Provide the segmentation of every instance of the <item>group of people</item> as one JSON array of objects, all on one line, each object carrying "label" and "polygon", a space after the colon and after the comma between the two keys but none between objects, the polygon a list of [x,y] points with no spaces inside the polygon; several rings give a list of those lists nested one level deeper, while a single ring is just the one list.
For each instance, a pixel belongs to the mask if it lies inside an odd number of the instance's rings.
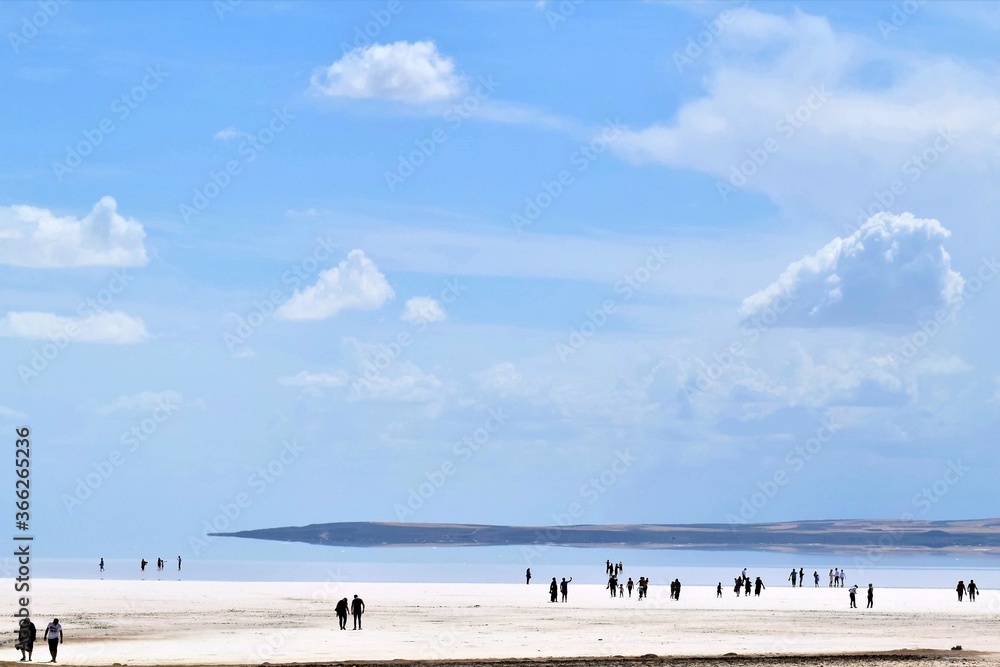
[{"label": "group of people", "polygon": [[[751,593],[752,588],[755,596],[760,596],[761,591],[766,588],[762,580],[759,576],[752,582],[747,573],[747,569],[744,568],[740,576],[734,578],[734,591],[738,598],[743,591],[748,598]],[[720,581],[717,586],[717,597],[722,597],[722,585]]]},{"label": "group of people", "polygon": [[[804,584],[806,576],[804,569],[800,567],[797,571],[793,568],[788,578],[789,581],[791,581],[792,587],[802,587]],[[814,583],[814,587],[819,587],[820,577],[817,571],[813,571],[812,578]],[[831,582],[833,581],[832,577]]]},{"label": "group of people", "polygon": [[556,577],[553,577],[549,585],[550,602],[556,602],[558,594],[561,594],[561,601],[565,603],[568,601],[568,585],[572,580],[572,576],[567,580],[564,576],[561,581],[557,583]]},{"label": "group of people", "polygon": [[[19,623],[17,643],[14,647],[22,652],[21,662],[32,660],[33,646],[37,636],[37,629],[29,617],[23,617]],[[58,618],[54,618],[46,627],[44,637],[48,642],[52,663],[57,662],[58,647],[63,642],[63,630]]]},{"label": "group of people", "polygon": [[846,572],[842,569],[834,568],[829,571],[829,587],[844,587],[846,583]]},{"label": "group of people", "polygon": [[[161,570],[165,569],[165,560],[161,558],[157,558],[157,570]],[[148,563],[145,559],[141,559],[140,564],[140,570],[144,572]],[[179,572],[181,570],[182,562],[181,556],[177,556],[177,568]],[[101,572],[105,572],[103,556],[100,560],[99,567]]]},{"label": "group of people", "polygon": [[966,587],[963,580],[959,581],[956,589],[958,597],[958,601],[962,602],[964,594],[968,594],[969,601],[975,601],[976,597],[979,592],[974,580],[970,579],[969,583]]},{"label": "group of people", "polygon": [[362,629],[361,618],[365,609],[364,602],[356,593],[349,604],[347,597],[340,599],[335,607],[335,612],[338,618],[340,630],[346,630],[347,617],[349,610],[353,617],[354,625],[353,629],[358,630]]},{"label": "group of people", "polygon": [[[856,595],[859,587],[855,583],[849,590],[850,608],[857,608],[856,601]],[[873,585],[869,582],[867,592],[867,608],[873,608],[873,600],[874,594]]]}]

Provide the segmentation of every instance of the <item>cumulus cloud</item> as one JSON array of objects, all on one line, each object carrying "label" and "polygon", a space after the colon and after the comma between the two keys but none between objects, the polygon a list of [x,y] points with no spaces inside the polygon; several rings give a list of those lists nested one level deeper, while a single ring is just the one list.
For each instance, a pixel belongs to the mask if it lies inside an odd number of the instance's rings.
[{"label": "cumulus cloud", "polygon": [[[871,192],[871,183],[888,184],[897,179],[905,187],[920,177],[927,165],[958,152],[979,158],[994,154],[1000,144],[1000,82],[994,72],[978,70],[953,58],[887,49],[884,44],[834,30],[827,19],[796,11],[784,17],[744,8],[731,11],[732,18],[702,57],[686,60],[682,49],[674,53],[674,67],[686,73],[689,68],[704,71],[704,94],[682,104],[669,118],[622,134],[610,147],[628,161],[695,169],[714,176],[724,198],[741,189],[762,192],[781,205],[820,202],[840,211],[861,192]],[[891,76],[872,78],[875,72],[892,72]],[[914,156],[931,156],[911,161]]]},{"label": "cumulus cloud", "polygon": [[377,44],[353,50],[329,66],[317,69],[311,79],[311,90],[316,94],[329,97],[370,98],[386,99],[416,104],[452,99],[463,93],[467,87],[464,78],[455,73],[455,64],[452,59],[441,55],[433,41],[408,42],[401,41],[390,44]]},{"label": "cumulus cloud", "polygon": [[446,315],[441,305],[436,299],[429,297],[414,297],[407,300],[405,306],[405,310],[401,317],[403,321],[409,322],[414,324],[423,322],[426,323],[442,321],[446,319]]},{"label": "cumulus cloud", "polygon": [[302,371],[293,376],[287,376],[278,380],[280,384],[286,386],[291,386],[315,388],[328,388],[344,386],[348,382],[349,378],[348,374],[342,370],[331,373],[310,373],[306,371]]},{"label": "cumulus cloud", "polygon": [[739,314],[745,319],[768,317],[777,326],[800,327],[817,327],[871,325],[914,325],[944,309],[950,315],[961,302],[964,280],[952,267],[943,243],[951,234],[937,220],[916,218],[911,214],[896,215],[881,213],[870,218],[852,235],[836,238],[817,252],[792,263],[774,283],[744,300]]},{"label": "cumulus cloud", "polygon": [[297,292],[277,310],[277,317],[292,320],[312,320],[329,318],[346,309],[375,310],[396,296],[385,277],[363,251],[355,249],[336,267],[321,272],[316,284]]},{"label": "cumulus cloud", "polygon": [[105,311],[86,317],[66,317],[44,312],[9,312],[0,319],[0,336],[33,339],[43,339],[59,341],[118,344],[132,344],[140,342],[149,337],[142,319],[132,317],[120,311]]},{"label": "cumulus cloud", "polygon": [[106,195],[93,208],[82,220],[71,216],[58,216],[50,210],[26,205],[0,207],[0,263],[24,267],[53,268],[91,266],[133,266],[144,265],[148,262],[144,244],[145,233],[140,222],[118,215],[116,199]]},{"label": "cumulus cloud", "polygon": [[136,394],[119,396],[116,400],[109,404],[98,408],[97,413],[105,415],[120,411],[148,412],[158,409],[172,411],[183,406],[204,408],[204,402],[200,399],[186,402],[180,393],[172,390],[167,390],[159,392],[145,391]]}]

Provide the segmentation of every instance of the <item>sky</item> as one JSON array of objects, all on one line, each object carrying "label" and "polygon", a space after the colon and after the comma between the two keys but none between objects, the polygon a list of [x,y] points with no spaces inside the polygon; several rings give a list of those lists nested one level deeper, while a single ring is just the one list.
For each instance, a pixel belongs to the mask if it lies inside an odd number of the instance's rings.
[{"label": "sky", "polygon": [[30,532],[42,556],[130,558],[154,553],[218,559],[290,552],[206,536],[211,532],[342,521],[393,521],[515,524],[744,522],[842,518],[955,519],[995,516],[1000,362],[996,352],[1000,130],[999,4],[995,2],[406,2],[41,2],[0,3],[0,426],[11,446],[26,428],[30,439]]}]

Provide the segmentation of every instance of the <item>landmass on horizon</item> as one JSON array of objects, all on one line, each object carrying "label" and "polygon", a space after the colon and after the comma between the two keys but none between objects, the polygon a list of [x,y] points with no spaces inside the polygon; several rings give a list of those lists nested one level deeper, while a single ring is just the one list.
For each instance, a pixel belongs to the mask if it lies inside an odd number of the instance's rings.
[{"label": "landmass on horizon", "polygon": [[1000,553],[1000,518],[987,519],[928,521],[898,519],[789,521],[776,523],[588,525],[526,526],[381,522],[341,522],[215,533],[208,535],[294,542],[343,547],[467,546],[557,546],[588,548],[601,547],[709,550],[765,550],[785,552],[865,552],[875,549],[890,549],[905,553]]}]

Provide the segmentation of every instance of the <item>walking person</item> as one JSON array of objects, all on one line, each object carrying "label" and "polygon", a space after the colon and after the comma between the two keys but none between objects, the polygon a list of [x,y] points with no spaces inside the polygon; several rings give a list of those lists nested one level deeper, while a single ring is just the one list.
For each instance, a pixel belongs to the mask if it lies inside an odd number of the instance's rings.
[{"label": "walking person", "polygon": [[335,608],[335,612],[338,618],[340,630],[346,630],[346,626],[349,606],[348,599],[345,597],[338,602]]},{"label": "walking person", "polygon": [[719,581],[717,587],[717,598],[721,598],[723,595],[722,586],[721,581]]},{"label": "walking person", "polygon": [[856,584],[849,589],[850,603],[850,608],[857,608],[856,603],[856,594],[858,587]]},{"label": "walking person", "polygon": [[54,618],[52,622],[47,625],[44,636],[48,642],[51,659],[51,663],[57,663],[57,656],[58,648],[63,640],[63,630],[58,618]]},{"label": "walking person", "polygon": [[20,620],[18,635],[18,641],[15,648],[20,650],[22,655],[21,661],[31,661],[33,649],[33,645],[36,639],[36,627],[27,616]]},{"label": "walking person", "polygon": [[563,603],[567,602],[568,594],[568,585],[572,580],[571,576],[568,581],[565,577],[562,579],[560,584],[561,600]]},{"label": "walking person", "polygon": [[963,581],[959,581],[956,589],[958,597],[958,601],[963,601],[963,596],[966,590],[966,588]]},{"label": "walking person", "polygon": [[[761,591],[766,588],[761,578],[758,576],[755,581],[755,596],[760,596]],[[747,595],[749,595],[749,579],[747,579],[748,584]]]},{"label": "walking person", "polygon": [[874,597],[873,584],[869,583],[867,591],[867,608],[873,608],[873,595]]},{"label": "walking person", "polygon": [[971,578],[967,588],[967,590],[969,601],[975,601],[976,597],[978,593],[978,588],[975,583]]},{"label": "walking person", "polygon": [[788,578],[791,581],[792,587],[796,587],[797,583],[797,578],[798,574],[796,570],[793,568]]},{"label": "walking person", "polygon": [[361,624],[361,618],[365,610],[365,605],[362,599],[356,594],[355,594],[351,604],[351,608],[354,624],[354,630],[358,630],[362,629]]}]

